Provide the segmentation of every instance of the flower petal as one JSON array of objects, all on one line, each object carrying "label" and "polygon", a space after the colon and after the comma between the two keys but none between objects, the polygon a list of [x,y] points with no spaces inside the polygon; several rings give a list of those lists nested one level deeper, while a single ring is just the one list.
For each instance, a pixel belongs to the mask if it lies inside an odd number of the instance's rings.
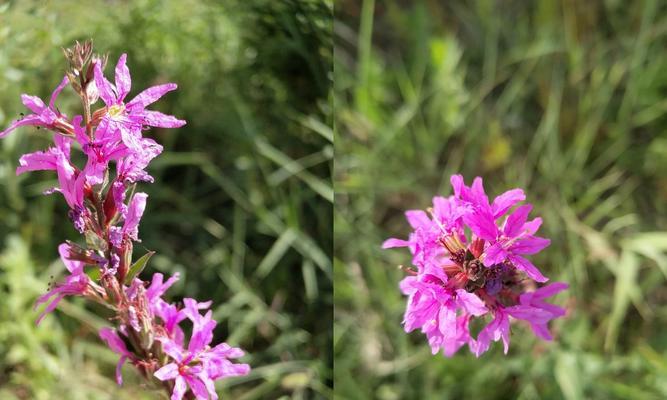
[{"label": "flower petal", "polygon": [[538,282],[544,282],[548,281],[548,278],[541,274],[541,272],[528,260],[520,256],[510,255],[509,258],[511,262],[515,265],[517,269],[524,271],[530,278]]},{"label": "flower petal", "polygon": [[179,375],[179,366],[175,363],[169,363],[164,366],[155,372],[154,375],[157,378],[162,381],[174,379]]},{"label": "flower petal", "polygon": [[52,93],[51,96],[49,104],[49,108],[53,110],[54,111],[56,110],[55,103],[56,100],[60,93],[69,83],[69,79],[66,74],[60,83]]},{"label": "flower petal", "polygon": [[47,107],[44,103],[39,97],[25,94],[21,95],[22,102],[24,105],[26,107],[36,114],[40,114]]},{"label": "flower petal", "polygon": [[0,138],[2,138],[9,134],[12,131],[21,126],[44,126],[44,124],[39,116],[30,114],[23,118],[15,121],[7,127],[4,131],[0,132]]},{"label": "flower petal", "polygon": [[503,193],[495,198],[492,205],[492,210],[493,214],[496,219],[500,217],[506,213],[511,207],[520,202],[525,200],[525,195],[522,189],[513,189]]},{"label": "flower petal", "polygon": [[133,114],[133,117],[139,118],[141,120],[141,124],[154,127],[171,128],[178,128],[183,126],[186,124],[186,120],[181,120],[171,115],[167,115],[157,111],[145,110]]},{"label": "flower petal", "polygon": [[136,111],[142,110],[148,105],[153,103],[159,99],[165,94],[169,92],[177,89],[177,85],[173,83],[161,84],[163,85],[154,86],[144,90],[140,93],[132,100],[126,104],[126,108]]},{"label": "flower petal", "polygon": [[182,400],[183,396],[184,396],[187,389],[186,381],[181,376],[177,376],[175,382],[175,384],[174,389],[172,393],[171,400]]},{"label": "flower petal", "polygon": [[543,238],[531,236],[517,241],[510,247],[510,251],[517,254],[534,254],[549,246],[551,240]]},{"label": "flower petal", "polygon": [[121,103],[129,92],[131,87],[131,79],[129,70],[126,63],[127,54],[123,53],[120,57],[116,66],[115,71],[115,80],[116,88],[118,92],[118,99]]},{"label": "flower petal", "polygon": [[99,61],[95,63],[94,72],[94,78],[96,86],[100,96],[107,106],[115,105],[118,103],[114,88],[108,80],[104,76],[101,68],[101,64]]},{"label": "flower petal", "polygon": [[508,216],[503,229],[504,234],[509,238],[513,238],[519,235],[523,227],[526,222],[528,215],[532,209],[532,205],[526,204],[517,208],[513,213]]},{"label": "flower petal", "polygon": [[410,244],[410,242],[405,240],[395,238],[391,238],[382,243],[382,248],[384,249],[400,247],[408,247]]}]

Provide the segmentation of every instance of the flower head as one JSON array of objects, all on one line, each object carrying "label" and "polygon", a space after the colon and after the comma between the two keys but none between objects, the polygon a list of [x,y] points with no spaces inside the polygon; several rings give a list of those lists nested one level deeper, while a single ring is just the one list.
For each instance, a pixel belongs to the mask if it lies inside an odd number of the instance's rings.
[{"label": "flower head", "polygon": [[[528,215],[532,209],[531,204],[517,205],[526,199],[522,189],[511,189],[490,202],[480,177],[475,179],[469,188],[459,174],[450,178],[454,194],[448,197],[435,197],[429,211],[412,210],[405,213],[413,231],[407,240],[393,238],[384,242],[383,248],[409,247],[416,269],[400,283],[400,288],[408,298],[403,324],[407,332],[419,329],[426,335],[434,354],[441,351],[449,357],[465,344],[478,356],[487,351],[492,341],[503,340],[505,353],[509,347],[509,331],[510,317],[527,321],[537,336],[547,340],[551,338],[547,328],[548,320],[564,315],[564,310],[542,300],[565,289],[567,284],[557,283],[541,288],[534,292],[525,292],[525,282],[530,279],[541,283],[548,279],[524,256],[535,254],[550,244],[548,240],[534,235],[543,221],[539,218],[528,221]],[[483,317],[488,314],[492,321],[481,331],[476,339],[471,336],[468,326],[471,319]]]}]

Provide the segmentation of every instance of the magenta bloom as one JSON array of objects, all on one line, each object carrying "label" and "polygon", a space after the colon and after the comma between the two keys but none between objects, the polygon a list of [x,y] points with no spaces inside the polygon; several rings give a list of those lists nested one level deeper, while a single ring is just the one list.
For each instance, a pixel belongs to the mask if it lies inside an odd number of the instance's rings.
[{"label": "magenta bloom", "polygon": [[48,313],[54,310],[62,299],[67,296],[82,296],[96,292],[102,294],[104,290],[89,279],[84,270],[84,263],[80,261],[76,261],[68,259],[70,246],[64,242],[58,248],[61,259],[70,273],[66,278],[64,282],[56,284],[51,290],[38,298],[35,304],[35,308],[41,304],[50,301],[49,303],[39,316],[36,322],[38,325]]},{"label": "magenta bloom", "polygon": [[54,104],[59,94],[69,82],[66,75],[54,91],[51,96],[48,107],[39,97],[23,94],[21,97],[24,105],[34,113],[29,114],[14,122],[5,130],[0,133],[0,139],[7,135],[12,131],[21,126],[33,126],[44,127],[53,130],[57,130],[65,126],[69,125],[66,116],[62,115],[56,108]]},{"label": "magenta bloom", "polygon": [[242,357],[245,353],[240,349],[231,347],[224,342],[210,349],[209,345],[213,338],[213,330],[217,323],[211,319],[212,311],[208,311],[205,315],[200,315],[199,309],[208,307],[211,303],[199,303],[192,299],[185,299],[185,313],[193,324],[193,332],[187,348],[167,337],[158,338],[162,344],[163,351],[169,355],[173,361],[165,365],[153,374],[162,381],[175,380],[171,400],[181,400],[189,387],[198,400],[218,399],[213,381],[226,377],[244,375],[248,373],[251,368],[246,364],[235,364],[228,360]]},{"label": "magenta bloom", "polygon": [[[413,229],[408,240],[392,238],[384,242],[383,248],[408,247],[413,255],[412,262],[416,269],[400,283],[401,291],[409,297],[403,322],[406,333],[419,328],[425,334],[434,354],[440,351],[451,357],[458,349],[467,344],[471,351],[478,356],[487,351],[492,341],[503,341],[505,354],[509,350],[510,318],[527,321],[537,336],[546,340],[551,340],[547,325],[550,320],[564,315],[564,310],[543,300],[565,289],[567,284],[555,283],[531,292],[524,292],[526,278],[542,283],[548,279],[524,256],[535,254],[549,245],[550,241],[534,235],[542,223],[540,218],[527,221],[532,205],[521,205],[510,211],[526,198],[522,189],[511,189],[490,202],[484,190],[481,178],[476,178],[468,188],[459,174],[451,177],[454,195],[434,198],[429,213],[419,210],[407,211],[406,217]],[[470,335],[469,324],[473,318],[481,318],[489,314],[490,322],[481,330],[476,339]]]},{"label": "magenta bloom", "polygon": [[185,125],[185,121],[156,111],[146,110],[145,107],[155,102],[168,92],[177,89],[177,84],[169,83],[148,88],[143,91],[128,103],[123,103],[131,88],[131,78],[126,63],[127,54],[122,54],[115,68],[115,86],[104,77],[100,63],[96,63],[94,69],[94,77],[99,95],[107,106],[107,110],[100,123],[98,129],[107,132],[119,132],[125,145],[135,151],[141,151],[142,147],[140,141],[142,128],[146,126],[170,128],[177,128]]}]

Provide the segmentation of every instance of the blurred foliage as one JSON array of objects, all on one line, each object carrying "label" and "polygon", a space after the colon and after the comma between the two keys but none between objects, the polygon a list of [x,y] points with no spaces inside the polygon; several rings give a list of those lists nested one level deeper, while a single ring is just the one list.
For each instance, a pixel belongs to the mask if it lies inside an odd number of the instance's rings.
[{"label": "blurred foliage", "polygon": [[[157,183],[138,186],[150,196],[140,233],[143,242],[135,247],[135,259],[151,249],[157,252],[144,274],[181,272],[181,280],[169,293],[175,301],[185,296],[214,301],[214,317],[220,321],[215,337],[248,350],[243,360],[255,367],[249,376],[221,381],[217,387],[225,399],[330,398],[332,381],[332,215],[333,189],[330,181],[333,153],[331,96],[332,76],[332,2],[315,0],[287,1],[253,0],[207,1],[23,1],[3,2],[0,6],[0,125],[4,126],[24,111],[19,96],[24,92],[47,98],[64,73],[65,63],[60,48],[93,37],[98,52],[109,52],[112,66],[123,51],[127,53],[134,86],[130,97],[151,84],[176,81],[180,90],[166,96],[155,108],[187,120],[189,125],[177,130],[156,130],[149,133],[166,148],[149,169]],[[21,129],[0,143],[0,247],[5,249],[0,258],[0,355],[0,399],[53,399],[156,398],[139,387],[140,380],[129,366],[123,368],[127,383],[118,390],[112,380],[116,357],[99,342],[95,329],[106,323],[102,312],[71,299],[37,328],[32,304],[51,279],[57,280],[64,274],[55,249],[61,241],[79,238],[66,219],[66,207],[60,196],[42,196],[42,191],[56,183],[54,174],[37,173],[16,177],[14,173],[20,154],[48,147],[49,138],[43,130]],[[73,92],[66,90],[58,101],[60,109],[70,115],[80,111]]]},{"label": "blurred foliage", "polygon": [[[667,399],[667,298],[667,134],[667,55],[667,3],[656,1],[449,1],[346,1],[340,1],[334,25],[336,122],[334,287],[335,295],[334,340],[336,399]],[[544,222],[541,233],[552,240],[551,246],[533,259],[552,280],[570,282],[570,290],[554,299],[568,308],[568,315],[552,324],[555,342],[542,342],[523,326],[514,326],[509,356],[498,345],[478,360],[464,349],[451,359],[432,355],[422,333],[405,334],[400,323],[406,303],[397,286],[404,273],[394,267],[411,260],[406,250],[381,251],[380,245],[387,237],[406,237],[410,229],[403,216],[404,209],[427,208],[433,195],[450,195],[449,176],[459,171],[470,181],[476,175],[483,176],[490,196],[516,186],[523,188]]]}]

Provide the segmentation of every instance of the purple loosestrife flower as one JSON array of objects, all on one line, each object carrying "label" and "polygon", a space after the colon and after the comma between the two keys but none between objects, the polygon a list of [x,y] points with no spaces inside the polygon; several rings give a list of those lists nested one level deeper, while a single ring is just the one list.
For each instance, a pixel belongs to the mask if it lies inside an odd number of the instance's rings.
[{"label": "purple loosestrife flower", "polygon": [[[117,383],[122,384],[121,368],[128,359],[144,377],[160,383],[175,399],[193,395],[198,399],[218,398],[212,382],[223,377],[247,374],[250,366],[229,361],[244,355],[243,351],[223,343],[211,347],[215,325],[210,309],[203,316],[199,310],[207,310],[212,303],[185,299],[182,307],[165,301],[162,296],[178,279],[178,273],[165,281],[163,275],[156,272],[149,286],[138,276],[151,254],[133,263],[133,242],[139,241],[139,224],[146,208],[147,194],[139,192],[126,199],[127,187],[140,181],[153,182],[146,170],[150,162],[164,149],[152,139],[142,137],[142,131],[148,127],[181,127],[186,121],[145,108],[176,87],[171,83],[146,89],[129,102],[124,103],[132,83],[124,54],[116,65],[114,86],[101,74],[107,58],[92,55],[92,43],[77,44],[74,48],[64,50],[70,66],[65,78],[53,93],[48,106],[34,96],[22,95],[23,102],[33,113],[10,125],[0,137],[21,126],[32,125],[55,131],[54,145],[46,150],[23,155],[20,159],[17,174],[40,170],[56,171],[58,186],[46,192],[61,192],[70,208],[68,214],[76,229],[85,236],[85,246],[68,242],[59,246],[60,256],[70,274],[37,299],[35,307],[48,303],[37,319],[37,324],[67,296],[80,296],[104,305],[114,313],[109,318],[116,328],[102,328],[98,334],[120,358],[116,368]],[[69,84],[81,98],[84,111],[70,120],[56,109],[54,104],[59,94]],[[72,144],[83,153],[86,161],[83,168],[75,166],[71,156]],[[184,331],[180,324],[187,320],[193,324],[192,334],[186,349]],[[93,113],[90,106],[99,96],[107,105]],[[85,266],[99,268],[99,274],[86,273]]]},{"label": "purple loosestrife flower", "polygon": [[162,381],[174,380],[174,387],[171,400],[182,400],[188,386],[198,400],[218,399],[214,386],[213,381],[224,377],[246,375],[250,369],[247,364],[235,364],[228,360],[242,357],[245,353],[240,349],[231,347],[224,342],[212,348],[208,346],[213,338],[213,330],[217,323],[211,319],[212,311],[208,311],[204,316],[199,313],[199,309],[208,308],[209,302],[199,303],[192,299],[185,299],[185,314],[193,324],[193,331],[187,349],[183,348],[183,343],[178,343],[167,337],[157,338],[163,345],[163,350],[174,360],[155,372],[155,376]]},{"label": "purple loosestrife flower", "polygon": [[103,289],[98,285],[90,280],[84,271],[84,262],[69,259],[70,249],[70,245],[65,243],[59,246],[58,250],[61,258],[70,275],[66,277],[64,282],[58,283],[50,290],[45,294],[39,297],[35,304],[35,308],[43,303],[50,302],[38,317],[36,323],[39,324],[46,314],[54,310],[62,299],[67,296],[79,296],[90,295],[94,296],[103,294]]},{"label": "purple loosestrife flower", "polygon": [[94,69],[94,79],[100,97],[106,105],[106,112],[102,117],[99,128],[105,131],[120,132],[122,139],[126,146],[136,151],[140,152],[142,148],[141,140],[141,131],[144,126],[171,128],[177,128],[183,126],[187,122],[156,111],[145,110],[145,107],[155,102],[168,92],[177,89],[177,84],[169,83],[152,87],[143,91],[128,103],[123,103],[131,87],[131,79],[129,71],[126,65],[126,54],[122,54],[115,68],[115,85],[113,85],[104,77],[100,63],[96,63]]},{"label": "purple loosestrife flower", "polygon": [[[509,348],[510,318],[527,321],[537,336],[546,340],[552,339],[547,327],[548,321],[566,314],[562,308],[546,303],[544,299],[566,289],[566,283],[555,283],[531,292],[524,292],[528,278],[541,283],[548,279],[524,256],[535,254],[549,245],[549,240],[534,235],[542,223],[540,218],[527,221],[532,205],[521,205],[510,211],[526,198],[522,189],[511,189],[490,202],[484,190],[482,179],[477,177],[469,188],[459,174],[450,178],[455,193],[448,197],[435,197],[429,211],[413,210],[406,212],[407,219],[413,229],[408,240],[392,238],[384,242],[383,248],[408,247],[412,253],[415,270],[407,269],[410,274],[400,284],[401,290],[408,298],[403,324],[407,333],[419,328],[426,335],[434,355],[441,350],[448,358],[466,344],[477,357],[487,351],[492,341],[503,340],[505,354]],[[482,318],[489,314],[490,321],[475,338],[470,335],[469,324],[474,318]]]},{"label": "purple loosestrife flower", "polygon": [[62,81],[52,93],[48,106],[38,97],[25,94],[21,96],[24,105],[34,113],[29,114],[19,119],[13,123],[5,130],[0,133],[0,138],[4,137],[17,128],[21,126],[31,126],[44,127],[56,131],[63,131],[72,125],[67,121],[67,117],[59,112],[55,106],[55,102],[59,94],[69,82],[68,78],[64,77]]}]

